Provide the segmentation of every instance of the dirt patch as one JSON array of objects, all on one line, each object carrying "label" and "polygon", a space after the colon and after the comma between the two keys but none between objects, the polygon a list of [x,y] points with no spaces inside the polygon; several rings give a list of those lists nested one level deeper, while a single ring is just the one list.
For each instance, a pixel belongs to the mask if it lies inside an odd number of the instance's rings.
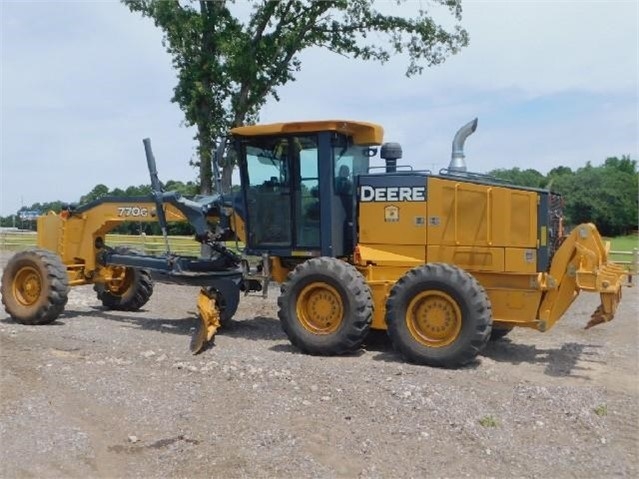
[{"label": "dirt patch", "polygon": [[548,333],[516,329],[507,338],[491,343],[474,364],[455,371],[408,365],[396,355],[383,334],[373,334],[359,354],[341,357],[316,357],[303,355],[290,345],[277,320],[275,287],[267,298],[243,297],[234,321],[218,333],[214,346],[196,357],[188,352],[189,337],[194,327],[197,289],[159,284],[143,312],[126,313],[103,310],[90,287],[73,288],[65,314],[49,326],[18,326],[0,312],[0,477],[428,477],[576,477],[637,476],[638,468],[639,427],[638,289],[627,290],[614,322],[586,331],[582,330],[598,300],[596,295],[581,295],[566,317]]}]

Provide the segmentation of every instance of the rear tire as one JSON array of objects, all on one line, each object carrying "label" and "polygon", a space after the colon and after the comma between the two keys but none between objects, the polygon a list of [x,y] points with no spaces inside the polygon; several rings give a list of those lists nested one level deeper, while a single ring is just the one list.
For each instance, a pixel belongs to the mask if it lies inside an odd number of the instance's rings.
[{"label": "rear tire", "polygon": [[41,249],[31,249],[17,253],[11,258],[4,269],[1,282],[2,303],[7,313],[18,323],[29,325],[39,325],[48,324],[56,320],[63,311],[68,299],[69,288],[66,267],[55,253]]},{"label": "rear tire", "polygon": [[279,311],[278,315],[283,329],[293,345],[305,353],[316,355],[339,355],[353,352],[359,349],[370,329],[373,307],[371,293],[363,277],[355,267],[341,260],[335,258],[322,257],[308,260],[298,266],[291,272],[281,288],[281,294],[278,300]]},{"label": "rear tire", "polygon": [[473,360],[485,346],[490,336],[492,321],[492,312],[490,302],[484,289],[473,276],[456,266],[440,263],[432,263],[408,271],[393,287],[386,304],[388,334],[395,349],[412,363],[451,368],[466,364]]},{"label": "rear tire", "polygon": [[[153,291],[153,282],[149,271],[145,269],[126,267],[109,266],[114,269],[119,268],[123,271],[123,277],[121,281],[106,283],[98,283],[94,284],[94,291],[96,291],[98,300],[100,300],[105,308],[112,310],[129,311],[136,311],[146,304],[152,295]],[[125,248],[115,248],[117,254],[134,254],[135,251]]]}]

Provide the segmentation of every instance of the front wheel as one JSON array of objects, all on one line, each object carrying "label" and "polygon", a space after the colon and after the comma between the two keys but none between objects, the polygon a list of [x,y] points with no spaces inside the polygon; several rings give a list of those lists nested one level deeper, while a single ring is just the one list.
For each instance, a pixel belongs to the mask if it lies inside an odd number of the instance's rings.
[{"label": "front wheel", "polygon": [[[102,303],[104,307],[110,310],[131,311],[137,311],[148,302],[153,293],[153,283],[150,272],[144,269],[120,266],[106,266],[112,279],[102,283],[94,283],[94,289],[98,298]],[[136,251],[125,247],[116,247],[115,250],[118,254],[126,254],[133,255],[137,253]]]},{"label": "front wheel", "polygon": [[386,304],[388,334],[395,349],[411,362],[442,367],[457,367],[472,361],[485,346],[490,337],[492,322],[492,312],[490,302],[484,289],[473,276],[456,266],[440,263],[432,263],[408,271],[393,287]]},{"label": "front wheel", "polygon": [[354,266],[335,258],[322,257],[308,260],[298,266],[290,273],[286,282],[282,284],[280,296],[278,300],[279,311],[278,315],[283,329],[294,346],[306,353],[317,355],[337,355],[354,352],[359,349],[369,331],[372,318],[373,307],[371,293],[362,276]]},{"label": "front wheel", "polygon": [[55,253],[41,249],[30,249],[16,254],[10,259],[3,272],[1,283],[2,302],[7,313],[18,323],[30,325],[39,325],[51,323],[62,313],[67,302],[69,289],[66,267]]}]

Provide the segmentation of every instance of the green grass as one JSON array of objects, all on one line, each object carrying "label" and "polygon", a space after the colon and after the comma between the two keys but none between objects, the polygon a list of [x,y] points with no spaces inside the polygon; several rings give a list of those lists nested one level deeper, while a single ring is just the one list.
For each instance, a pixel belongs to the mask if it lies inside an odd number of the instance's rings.
[{"label": "green grass", "polygon": [[635,235],[629,235],[627,236],[622,236],[611,239],[611,250],[616,251],[622,251],[631,252],[635,248],[639,248],[639,236]]},{"label": "green grass", "polygon": [[[165,251],[164,241],[161,236],[153,236],[149,235],[145,237],[134,235],[107,234],[106,238],[106,243],[110,246],[125,246],[140,250],[148,254],[161,254]],[[24,232],[0,232],[0,250],[11,251],[18,251],[33,247],[35,247],[37,239],[34,232]],[[169,236],[169,245],[172,252],[177,254],[198,256],[200,251],[200,245],[191,236]],[[227,242],[227,247],[232,250],[236,249],[235,242]],[[242,244],[238,245],[242,248]]]},{"label": "green grass", "polygon": [[[606,238],[604,239],[611,242],[611,251],[616,252],[611,254],[610,257],[613,261],[620,263],[628,267],[631,266],[633,259],[632,253],[634,249],[639,249],[639,237],[636,235],[630,235],[626,236],[622,236],[613,238]],[[633,256],[636,262],[637,257]],[[635,272],[637,267],[635,266]]]},{"label": "green grass", "polygon": [[608,413],[608,409],[606,404],[600,404],[594,409],[594,413],[599,416],[602,417],[607,415]]},{"label": "green grass", "polygon": [[495,427],[499,426],[497,421],[493,416],[489,415],[487,416],[482,417],[484,418],[479,419],[479,423],[481,426],[486,428],[491,427]]}]

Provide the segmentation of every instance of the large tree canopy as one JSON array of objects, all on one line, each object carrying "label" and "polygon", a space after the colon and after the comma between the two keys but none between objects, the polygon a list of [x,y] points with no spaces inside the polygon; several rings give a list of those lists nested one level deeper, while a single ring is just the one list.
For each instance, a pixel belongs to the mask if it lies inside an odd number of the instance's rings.
[{"label": "large tree canopy", "polygon": [[[251,11],[244,15],[231,11],[232,3],[225,0],[190,2],[174,0],[122,0],[130,10],[151,18],[164,34],[164,46],[172,56],[178,79],[172,100],[179,104],[185,115],[187,126],[197,126],[197,134],[201,193],[210,193],[212,184],[211,158],[212,152],[220,138],[232,127],[255,121],[260,109],[269,97],[277,98],[277,88],[292,80],[301,67],[300,52],[313,47],[323,48],[348,57],[385,62],[393,55],[403,53],[407,56],[406,76],[422,73],[424,67],[438,64],[468,44],[468,34],[458,23],[461,19],[461,0],[434,0],[429,3],[448,11],[453,20],[450,29],[440,25],[424,5],[415,16],[408,18],[399,15],[385,14],[376,9],[374,0],[265,0],[253,2]],[[222,182],[226,191],[229,187],[233,165],[228,161],[223,166]]]},{"label": "large tree canopy", "polygon": [[608,157],[603,165],[594,167],[589,163],[573,172],[570,168],[562,166],[551,169],[546,177],[534,169],[522,170],[518,168],[493,170],[488,174],[517,185],[547,188],[563,195],[565,203],[565,214],[568,225],[575,225],[585,222],[592,222],[596,224],[601,233],[607,236],[615,236],[628,233],[637,229],[639,189],[639,176],[637,172],[637,162],[624,155],[620,158],[616,157]]}]

